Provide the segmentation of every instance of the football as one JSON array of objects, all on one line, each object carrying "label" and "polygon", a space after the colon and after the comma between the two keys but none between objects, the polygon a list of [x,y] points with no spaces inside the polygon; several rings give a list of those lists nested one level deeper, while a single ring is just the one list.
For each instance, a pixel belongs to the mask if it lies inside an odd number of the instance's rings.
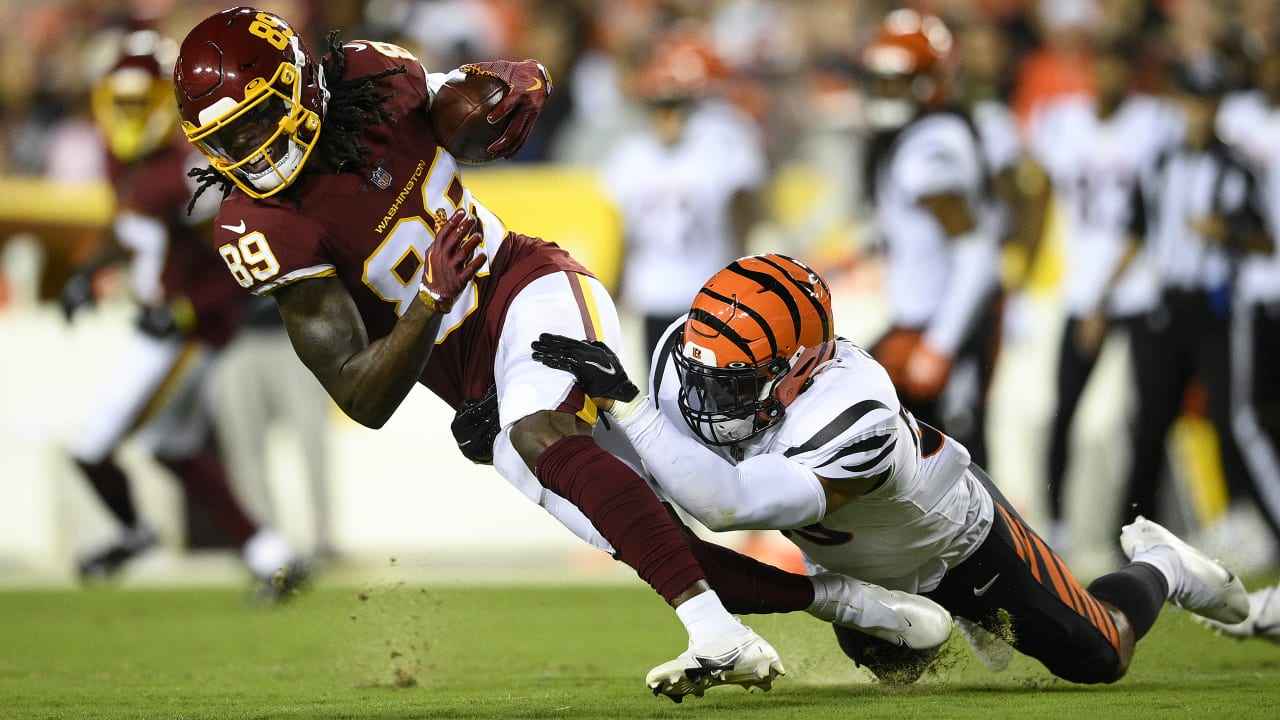
[{"label": "football", "polygon": [[488,123],[487,115],[507,93],[509,85],[496,77],[478,73],[469,73],[463,77],[449,80],[437,92],[431,108],[431,124],[439,144],[461,163],[482,163],[496,159],[487,148],[505,132],[514,113],[493,124]]}]

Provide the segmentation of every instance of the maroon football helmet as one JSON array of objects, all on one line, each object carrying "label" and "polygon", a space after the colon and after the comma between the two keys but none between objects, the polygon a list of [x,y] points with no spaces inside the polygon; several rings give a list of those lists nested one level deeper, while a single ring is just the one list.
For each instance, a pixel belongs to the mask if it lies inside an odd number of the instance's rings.
[{"label": "maroon football helmet", "polygon": [[227,176],[244,192],[255,198],[264,198],[283,190],[299,175],[320,134],[328,94],[322,70],[299,35],[277,14],[239,6],[216,14],[196,25],[183,41],[174,70],[174,87],[184,133],[211,160],[213,167]]},{"label": "maroon football helmet", "polygon": [[120,161],[133,162],[172,141],[178,122],[176,109],[170,97],[168,73],[177,49],[176,43],[150,30],[132,32],[122,38],[116,62],[95,84],[92,94],[92,111],[95,122],[110,152]]}]

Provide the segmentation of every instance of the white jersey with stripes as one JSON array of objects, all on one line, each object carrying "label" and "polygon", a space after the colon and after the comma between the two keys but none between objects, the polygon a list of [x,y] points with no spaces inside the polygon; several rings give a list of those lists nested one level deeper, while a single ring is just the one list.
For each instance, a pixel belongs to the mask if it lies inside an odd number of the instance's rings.
[{"label": "white jersey with stripes", "polygon": [[[901,327],[926,328],[929,334],[954,339],[942,350],[950,355],[982,307],[975,300],[986,296],[982,289],[994,288],[998,281],[998,245],[993,228],[986,224],[988,211],[984,163],[977,137],[963,118],[950,112],[926,115],[904,128],[893,142],[892,150],[876,169],[875,194],[879,225],[884,236],[887,301],[892,323]],[[923,202],[926,197],[956,195],[965,198],[980,222],[973,239],[987,250],[990,260],[973,267],[962,267],[956,258],[957,246]],[[969,299],[963,312],[945,312],[957,285],[972,285],[980,291],[962,294]],[[962,327],[938,327],[938,323],[955,324]]]},{"label": "white jersey with stripes", "polygon": [[[879,484],[869,493],[827,514],[820,523],[783,532],[802,550],[811,571],[830,570],[895,589],[915,592],[933,590],[949,567],[968,557],[986,538],[993,516],[993,500],[970,470],[969,452],[953,439],[917,422],[900,404],[886,371],[861,348],[840,338],[835,359],[813,377],[813,384],[792,403],[782,421],[739,446],[710,448],[732,464],[767,453],[782,454],[827,479],[876,478]],[[658,351],[667,356],[654,363],[653,398],[668,424],[693,437],[678,408],[679,379],[670,352]]]},{"label": "white jersey with stripes", "polygon": [[1112,316],[1132,316],[1147,312],[1158,303],[1158,283],[1147,257],[1138,254],[1111,289],[1107,287],[1124,254],[1133,207],[1133,196],[1140,174],[1155,163],[1161,149],[1176,139],[1177,120],[1167,104],[1150,96],[1136,95],[1126,98],[1112,116],[1101,118],[1094,100],[1073,95],[1039,107],[1031,125],[1031,150],[1051,178],[1059,208],[1063,211],[1065,268],[1062,291],[1066,312],[1075,317],[1086,317],[1102,307]]},{"label": "white jersey with stripes", "polygon": [[[1260,90],[1230,94],[1223,100],[1217,119],[1218,135],[1243,157],[1262,184],[1269,229],[1273,237],[1280,237],[1280,108],[1271,106]],[[1280,251],[1271,253],[1247,253],[1241,259],[1235,286],[1236,299],[1242,304],[1280,302]]]}]

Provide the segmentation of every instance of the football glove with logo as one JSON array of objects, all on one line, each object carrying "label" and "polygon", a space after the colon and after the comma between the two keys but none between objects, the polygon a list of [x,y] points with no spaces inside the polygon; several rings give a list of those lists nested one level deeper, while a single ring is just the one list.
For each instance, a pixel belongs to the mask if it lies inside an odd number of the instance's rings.
[{"label": "football glove with logo", "polygon": [[542,64],[529,58],[520,62],[494,61],[469,64],[459,68],[465,73],[471,74],[478,73],[491,75],[507,83],[510,89],[503,99],[492,109],[487,117],[488,123],[497,123],[508,115],[514,113],[506,132],[488,147],[489,153],[499,158],[509,158],[515,155],[525,143],[539,114],[552,89],[552,83],[550,75]]},{"label": "football glove with logo", "polygon": [[498,407],[496,393],[496,385],[491,385],[480,400],[466,400],[456,413],[451,425],[451,429],[461,453],[474,463],[481,464],[493,464],[493,443],[500,429]]},{"label": "football glove with logo", "polygon": [[628,377],[617,355],[603,342],[596,340],[579,340],[559,335],[544,333],[532,345],[534,359],[549,367],[567,371],[574,375],[586,394],[593,398],[607,398],[629,402],[635,399],[639,393],[638,387]]},{"label": "football glove with logo", "polygon": [[478,221],[463,210],[458,210],[438,229],[434,241],[427,251],[418,298],[430,309],[441,314],[449,312],[454,301],[481,268],[486,260],[485,254],[475,252],[482,239],[478,231]]}]

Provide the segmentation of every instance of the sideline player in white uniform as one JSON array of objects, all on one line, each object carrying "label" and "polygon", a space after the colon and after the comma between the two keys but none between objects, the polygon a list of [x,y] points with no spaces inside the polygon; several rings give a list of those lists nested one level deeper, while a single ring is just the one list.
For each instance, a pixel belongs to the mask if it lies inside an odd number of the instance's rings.
[{"label": "sideline player in white uniform", "polygon": [[863,51],[862,66],[871,79],[865,115],[874,132],[868,157],[868,177],[884,247],[891,328],[871,349],[913,411],[963,440],[981,460],[985,457],[985,396],[994,365],[996,304],[999,293],[999,250],[989,198],[987,174],[976,130],[962,113],[945,109],[944,71],[952,36],[938,18],[900,9],[887,16],[881,34]]},{"label": "sideline player in white uniform", "polygon": [[747,235],[760,216],[760,191],[768,176],[761,132],[745,114],[714,94],[717,83],[728,73],[702,29],[680,26],[661,39],[636,76],[636,90],[649,112],[649,128],[621,139],[600,170],[603,187],[622,215],[626,243],[621,282],[621,304],[643,316],[647,349],[653,347],[667,326],[685,311],[705,278],[742,254]]},{"label": "sideline player in white uniform", "polygon": [[[1231,360],[1232,426],[1260,507],[1273,529],[1280,528],[1280,378],[1273,370],[1280,362],[1280,251],[1250,253],[1239,259],[1232,296]],[[1259,179],[1264,196],[1265,221],[1272,239],[1280,237],[1280,46],[1271,48],[1255,68],[1257,89],[1226,95],[1216,121],[1219,136],[1236,152]]]},{"label": "sideline player in white uniform", "polygon": [[[1207,415],[1219,437],[1217,458],[1232,498],[1244,500],[1255,490],[1232,430],[1230,330],[1231,294],[1236,265],[1250,254],[1274,250],[1265,229],[1265,202],[1255,177],[1216,135],[1214,125],[1227,79],[1224,65],[1210,55],[1172,67],[1170,74],[1181,139],[1166,148],[1140,178],[1140,205],[1134,211],[1131,241],[1139,246],[1159,275],[1160,306],[1131,329],[1131,355],[1139,412],[1133,419],[1132,453],[1123,508],[1130,515],[1155,513],[1169,432],[1179,414],[1183,396],[1195,378],[1204,387]],[[1275,524],[1272,541],[1280,536],[1280,524]]]},{"label": "sideline player in white uniform", "polygon": [[[1220,622],[1240,622],[1248,612],[1248,597],[1235,575],[1153,522],[1141,518],[1123,529],[1120,543],[1132,562],[1082,588],[1051,549],[1027,526],[961,444],[916,419],[900,403],[885,370],[857,346],[833,334],[828,287],[812,269],[784,255],[760,255],[737,260],[705,283],[685,320],[674,325],[654,356],[653,399],[639,395],[606,345],[546,335],[534,344],[535,359],[573,372],[588,394],[617,419],[666,496],[714,530],[778,528],[801,549],[811,572],[831,570],[896,589],[917,592],[1002,637],[1064,679],[1084,683],[1113,682],[1125,674],[1136,642],[1151,628],[1165,600]],[[843,651],[883,679],[912,682],[925,668],[933,652],[903,651],[873,637],[835,627]]]},{"label": "sideline player in white uniform", "polygon": [[1142,254],[1129,254],[1128,233],[1139,174],[1153,164],[1161,149],[1173,140],[1174,121],[1168,106],[1154,97],[1129,93],[1130,55],[1115,45],[1100,48],[1094,62],[1097,98],[1071,97],[1048,104],[1031,122],[1030,152],[1051,179],[1044,191],[1053,193],[1065,219],[1064,244],[1065,265],[1061,292],[1066,315],[1056,370],[1057,391],[1047,463],[1050,515],[1058,530],[1062,530],[1064,490],[1071,424],[1083,391],[1097,361],[1105,334],[1112,328],[1123,331],[1158,305],[1158,288],[1152,268]]}]

